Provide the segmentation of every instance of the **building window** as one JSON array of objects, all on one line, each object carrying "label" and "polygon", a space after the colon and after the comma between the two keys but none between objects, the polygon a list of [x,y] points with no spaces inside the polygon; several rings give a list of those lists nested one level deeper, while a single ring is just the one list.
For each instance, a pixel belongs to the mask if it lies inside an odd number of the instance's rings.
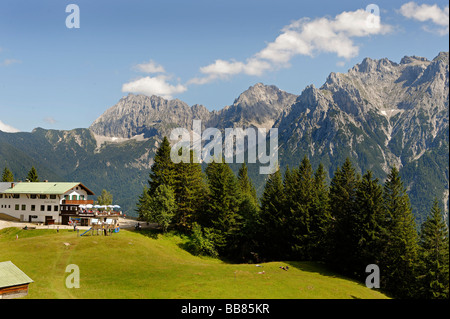
[{"label": "building window", "polygon": [[45,205],[40,205],[40,211],[45,211]]},{"label": "building window", "polygon": [[46,195],[39,195],[39,198],[42,199],[46,199],[47,198]]},{"label": "building window", "polygon": [[21,209],[24,210],[26,210],[26,205],[24,204],[23,203]]},{"label": "building window", "polygon": [[51,205],[47,205],[47,211],[51,211],[52,210]]},{"label": "building window", "polygon": [[58,210],[58,205],[54,205],[54,211],[57,212]]},{"label": "building window", "polygon": [[72,200],[77,200],[77,195],[72,195]]},{"label": "building window", "polygon": [[0,198],[3,198],[3,194],[0,194]]},{"label": "building window", "polygon": [[31,205],[31,211],[35,211],[36,207],[35,205]]},{"label": "building window", "polygon": [[50,199],[56,199],[56,195],[50,195]]},{"label": "building window", "polygon": [[30,197],[32,199],[36,199],[37,197],[37,195],[35,194],[31,194]]},{"label": "building window", "polygon": [[13,194],[13,198],[17,199],[20,198],[20,194]]},{"label": "building window", "polygon": [[15,210],[19,210],[19,204],[16,204],[15,206]]}]

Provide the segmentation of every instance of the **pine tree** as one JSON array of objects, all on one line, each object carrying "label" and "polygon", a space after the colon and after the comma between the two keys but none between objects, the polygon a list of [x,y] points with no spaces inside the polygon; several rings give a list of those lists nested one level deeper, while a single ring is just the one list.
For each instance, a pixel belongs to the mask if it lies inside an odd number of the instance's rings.
[{"label": "pine tree", "polygon": [[329,249],[327,259],[329,264],[345,274],[351,274],[354,263],[355,265],[354,254],[354,232],[355,226],[354,222],[356,190],[359,178],[356,173],[348,157],[341,168],[337,168],[331,181],[330,188],[330,209],[332,217],[332,222],[330,226]]},{"label": "pine tree", "polygon": [[154,162],[151,168],[149,175],[149,194],[152,195],[158,186],[163,184],[167,186],[173,187],[174,183],[174,174],[175,168],[170,156],[171,149],[170,144],[167,138],[168,137],[164,137],[162,142],[156,153],[154,158]]},{"label": "pine tree", "polygon": [[29,180],[31,182],[39,182],[38,175],[36,170],[34,166],[32,166],[32,167],[28,173],[27,176],[27,180]]},{"label": "pine tree", "polygon": [[238,172],[238,183],[242,194],[249,196],[249,199],[252,200],[255,205],[257,205],[258,201],[256,193],[256,190],[253,185],[248,175],[248,170],[247,166],[244,161],[241,166]]},{"label": "pine tree", "polygon": [[14,176],[12,172],[5,166],[2,176],[2,182],[14,182]]},{"label": "pine tree", "polygon": [[290,246],[286,230],[287,222],[288,222],[284,207],[286,200],[285,188],[283,184],[283,180],[279,168],[277,171],[269,176],[266,182],[263,194],[261,200],[261,214],[260,247],[260,256],[270,260],[286,260],[286,258],[290,253]]},{"label": "pine tree", "polygon": [[136,210],[135,210],[138,214],[138,220],[146,220],[146,217],[149,211],[149,207],[150,197],[148,189],[148,187],[144,186],[143,191],[140,196],[139,195],[138,201],[136,204]]},{"label": "pine tree", "polygon": [[419,246],[420,258],[420,276],[419,297],[427,299],[449,299],[449,233],[448,228],[445,222],[437,199],[435,199],[431,211],[426,220],[421,227]]},{"label": "pine tree", "polygon": [[200,223],[204,230],[207,228],[212,234],[213,240],[219,254],[223,256],[236,249],[235,245],[236,241],[235,237],[239,233],[241,225],[242,219],[239,213],[241,198],[239,188],[236,177],[229,166],[224,161],[220,162],[214,162],[209,163],[205,170],[207,178],[208,189],[208,193],[205,212],[200,219]]},{"label": "pine tree", "polygon": [[239,259],[244,262],[252,260],[258,262],[258,258],[255,254],[259,249],[258,231],[260,227],[260,211],[256,194],[256,191],[248,175],[247,165],[243,163],[238,172],[238,184],[242,199],[239,210],[242,220],[241,230],[236,238],[237,242],[237,247],[241,248],[236,252]]},{"label": "pine tree", "polygon": [[206,190],[205,176],[202,171],[201,164],[193,162],[193,151],[189,152],[192,160],[188,163],[181,162],[174,165],[173,180],[173,188],[177,206],[173,222],[178,230],[185,232],[191,231],[193,223],[198,221],[199,215],[201,210],[204,209]]},{"label": "pine tree", "polygon": [[355,229],[354,228],[355,235],[354,250],[356,263],[355,263],[353,271],[360,280],[367,275],[365,272],[366,266],[370,264],[380,264],[380,259],[383,254],[383,249],[386,244],[385,240],[386,234],[385,223],[386,215],[383,204],[383,189],[377,178],[374,178],[371,171],[367,171],[358,185],[356,192]]},{"label": "pine tree", "polygon": [[311,242],[311,258],[314,260],[324,260],[327,249],[327,238],[331,221],[329,191],[326,179],[326,173],[323,164],[320,163],[314,174],[313,191],[313,200],[311,210],[310,240]]},{"label": "pine tree", "polygon": [[158,223],[164,233],[165,233],[172,222],[172,219],[175,213],[176,205],[174,193],[170,186],[162,185],[158,186],[148,202],[148,210],[145,216],[146,220],[150,222]]},{"label": "pine tree", "polygon": [[287,194],[287,202],[284,206],[289,209],[289,230],[291,238],[290,242],[292,251],[292,258],[299,260],[307,260],[311,259],[312,247],[313,245],[310,237],[311,233],[311,228],[312,211],[314,192],[314,184],[313,171],[309,160],[305,155],[298,169],[292,172],[290,178],[286,181],[289,191]]},{"label": "pine tree", "polygon": [[394,297],[405,298],[414,296],[416,287],[415,273],[415,267],[417,263],[418,235],[409,199],[400,177],[399,172],[396,167],[393,167],[388,175],[384,186],[383,195],[384,208],[386,212],[386,244],[383,255],[380,259],[380,270],[385,274],[380,278],[382,288],[390,292]]}]

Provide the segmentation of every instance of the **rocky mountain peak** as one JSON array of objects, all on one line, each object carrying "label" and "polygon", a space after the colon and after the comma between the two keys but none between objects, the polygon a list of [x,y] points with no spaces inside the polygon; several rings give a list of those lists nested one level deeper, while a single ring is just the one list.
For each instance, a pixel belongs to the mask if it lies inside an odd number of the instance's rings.
[{"label": "rocky mountain peak", "polygon": [[273,85],[265,85],[262,83],[258,83],[248,88],[246,91],[245,91],[234,101],[233,105],[238,105],[238,104],[242,107],[253,105],[257,102],[258,103],[267,103],[278,107],[284,104],[282,100],[286,98],[291,95],[281,90],[277,87]]},{"label": "rocky mountain peak", "polygon": [[366,58],[359,64],[358,64],[352,68],[353,73],[354,72],[367,73],[379,72],[383,72],[397,65],[397,63],[393,62],[386,58],[381,58],[383,59],[375,60],[370,58]]},{"label": "rocky mountain peak", "polygon": [[425,57],[411,56],[405,56],[401,59],[400,63],[401,65],[415,63],[419,63],[428,62],[428,59],[424,58]]}]

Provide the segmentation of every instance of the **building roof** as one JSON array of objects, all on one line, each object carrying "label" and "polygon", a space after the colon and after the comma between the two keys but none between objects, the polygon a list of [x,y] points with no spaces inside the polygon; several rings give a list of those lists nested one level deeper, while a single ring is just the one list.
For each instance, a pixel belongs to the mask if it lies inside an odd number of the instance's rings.
[{"label": "building roof", "polygon": [[0,182],[0,193],[1,193],[5,192],[3,191],[11,187],[11,182]]},{"label": "building roof", "polygon": [[94,193],[82,184],[78,182],[21,182],[19,183],[14,183],[14,187],[11,187],[11,182],[9,188],[2,191],[2,193],[11,194],[52,194],[58,195],[63,194],[75,187],[79,186],[83,188],[87,191],[88,195],[94,195]]},{"label": "building roof", "polygon": [[28,284],[34,281],[29,277],[21,270],[10,261],[6,261],[4,262],[0,262],[0,288],[21,285]]}]

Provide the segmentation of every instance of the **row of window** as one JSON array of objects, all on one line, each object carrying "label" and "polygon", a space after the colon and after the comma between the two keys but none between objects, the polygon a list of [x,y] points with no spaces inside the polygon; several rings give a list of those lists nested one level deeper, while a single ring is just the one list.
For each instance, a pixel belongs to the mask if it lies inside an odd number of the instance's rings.
[{"label": "row of window", "polygon": [[[52,211],[52,205],[40,205],[40,211]],[[26,206],[28,205],[24,204],[20,205],[21,204],[16,204],[15,206],[15,210],[19,210],[20,207],[22,211],[27,209]],[[57,212],[58,210],[59,212],[59,205],[53,205],[53,211]],[[31,205],[31,211],[36,211],[36,205]],[[45,209],[46,208],[48,209]]]},{"label": "row of window", "polygon": [[[35,194],[31,194],[29,195],[31,199],[38,199],[36,198],[43,199],[48,199],[46,198],[52,199],[56,199],[57,197],[57,195],[45,195],[41,194],[39,195]],[[64,199],[67,200],[84,200],[86,196],[82,195],[71,195],[73,196],[68,195],[64,195]],[[10,194],[12,195],[4,194],[0,194],[0,199],[3,198],[13,198],[17,199],[20,198],[20,194]]]},{"label": "row of window", "polygon": [[84,200],[85,198],[85,196],[83,195],[71,195],[73,196],[68,195],[64,195],[64,199],[67,200]]}]

